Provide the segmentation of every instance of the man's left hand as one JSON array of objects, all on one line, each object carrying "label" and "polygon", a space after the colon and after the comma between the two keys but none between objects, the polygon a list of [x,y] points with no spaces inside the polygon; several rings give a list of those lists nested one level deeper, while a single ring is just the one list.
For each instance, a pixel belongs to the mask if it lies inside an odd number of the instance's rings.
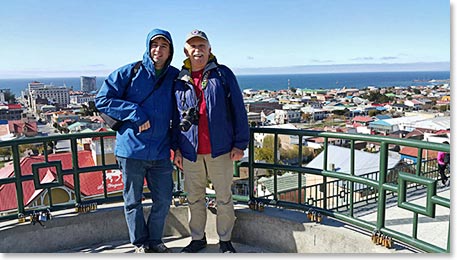
[{"label": "man's left hand", "polygon": [[234,147],[234,149],[233,147],[230,153],[230,157],[232,161],[238,161],[242,159],[244,155],[244,154],[243,150],[237,149],[239,148]]}]

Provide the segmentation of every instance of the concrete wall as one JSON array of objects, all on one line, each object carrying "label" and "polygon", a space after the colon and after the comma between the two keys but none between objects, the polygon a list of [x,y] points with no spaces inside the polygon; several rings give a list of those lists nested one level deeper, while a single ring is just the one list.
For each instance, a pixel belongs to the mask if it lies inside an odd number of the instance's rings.
[{"label": "concrete wall", "polygon": [[[303,212],[291,211],[272,208],[266,208],[264,212],[256,212],[242,206],[236,209],[236,221],[232,236],[233,241],[239,243],[267,249],[271,252],[296,253],[390,253],[403,252],[403,248],[397,247],[390,250],[372,243],[369,235],[350,228],[339,222],[327,218],[320,224],[309,221]],[[118,206],[106,205],[93,212],[76,214],[71,210],[56,212],[52,220],[45,222],[46,227],[42,227],[38,224],[33,225],[28,222],[19,224],[17,220],[0,223],[0,253],[35,253],[42,252],[49,253],[117,241],[128,241],[128,232],[124,217],[122,204],[115,204]],[[188,237],[190,234],[188,226],[188,208],[184,206],[173,207],[172,205],[166,224],[164,236]],[[218,239],[216,228],[216,215],[208,211],[206,235],[208,239]],[[149,214],[150,206],[145,205],[145,216]]]},{"label": "concrete wall", "polygon": [[[29,222],[18,224],[17,220],[6,223],[0,223],[0,253],[24,253],[53,252],[82,247],[115,241],[125,240],[129,241],[127,226],[124,218],[123,207],[120,205],[114,207],[100,208],[96,211],[87,213],[75,213],[71,210],[56,212],[50,221],[44,222],[45,228],[37,224],[33,225]],[[189,236],[189,231],[187,223],[187,207],[173,207],[170,211],[164,233],[168,236]],[[149,214],[150,210],[150,206],[144,206],[145,216]]]}]

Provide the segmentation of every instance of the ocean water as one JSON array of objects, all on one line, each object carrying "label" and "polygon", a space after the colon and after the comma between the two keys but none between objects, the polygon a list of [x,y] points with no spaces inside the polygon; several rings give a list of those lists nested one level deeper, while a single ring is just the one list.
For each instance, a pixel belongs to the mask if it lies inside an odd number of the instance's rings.
[{"label": "ocean water", "polygon": [[[241,89],[274,90],[287,89],[289,86],[295,88],[324,89],[343,88],[341,87],[352,88],[363,88],[369,86],[385,87],[394,86],[404,87],[414,85],[427,85],[429,80],[450,80],[450,71],[431,71],[429,72],[375,72],[353,73],[306,74],[261,75],[237,75],[237,79]],[[81,90],[80,77],[76,78],[40,78],[18,79],[0,79],[0,89],[8,88],[19,98],[21,91],[26,89],[28,84],[33,81],[38,81],[47,84],[51,84],[57,86],[64,86],[71,87],[75,90]],[[103,77],[97,77],[96,82],[97,88],[100,88],[105,78]]]}]

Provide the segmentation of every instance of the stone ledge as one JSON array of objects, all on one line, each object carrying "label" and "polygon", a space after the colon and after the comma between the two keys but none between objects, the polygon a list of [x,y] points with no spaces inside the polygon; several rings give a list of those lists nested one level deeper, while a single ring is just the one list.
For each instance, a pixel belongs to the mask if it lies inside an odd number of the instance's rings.
[{"label": "stone ledge", "polygon": [[[267,249],[271,252],[294,253],[396,253],[411,252],[397,245],[394,249],[389,249],[376,245],[371,242],[369,234],[363,233],[340,222],[326,217],[323,222],[319,224],[309,221],[303,212],[266,207],[264,212],[253,211],[242,205],[236,205],[236,221],[232,236],[234,242]],[[46,227],[42,227],[38,224],[23,223],[19,224],[15,220],[8,223],[0,223],[0,253],[49,253],[115,241],[128,240],[128,233],[121,202],[116,204],[103,205],[93,212],[82,214],[78,214],[71,210],[56,212],[53,219],[45,223]],[[163,236],[190,237],[190,232],[188,226],[188,206],[171,206]],[[218,239],[216,228],[216,215],[208,211],[206,234],[209,239]],[[150,204],[144,203],[145,215],[149,214]]]}]

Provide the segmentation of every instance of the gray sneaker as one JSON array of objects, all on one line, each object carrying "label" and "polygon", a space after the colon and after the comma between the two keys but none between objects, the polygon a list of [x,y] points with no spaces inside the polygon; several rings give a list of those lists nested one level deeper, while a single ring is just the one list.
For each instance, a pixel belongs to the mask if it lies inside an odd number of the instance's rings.
[{"label": "gray sneaker", "polygon": [[135,253],[145,253],[145,248],[143,246],[137,247],[139,246],[135,246],[134,254]]}]

